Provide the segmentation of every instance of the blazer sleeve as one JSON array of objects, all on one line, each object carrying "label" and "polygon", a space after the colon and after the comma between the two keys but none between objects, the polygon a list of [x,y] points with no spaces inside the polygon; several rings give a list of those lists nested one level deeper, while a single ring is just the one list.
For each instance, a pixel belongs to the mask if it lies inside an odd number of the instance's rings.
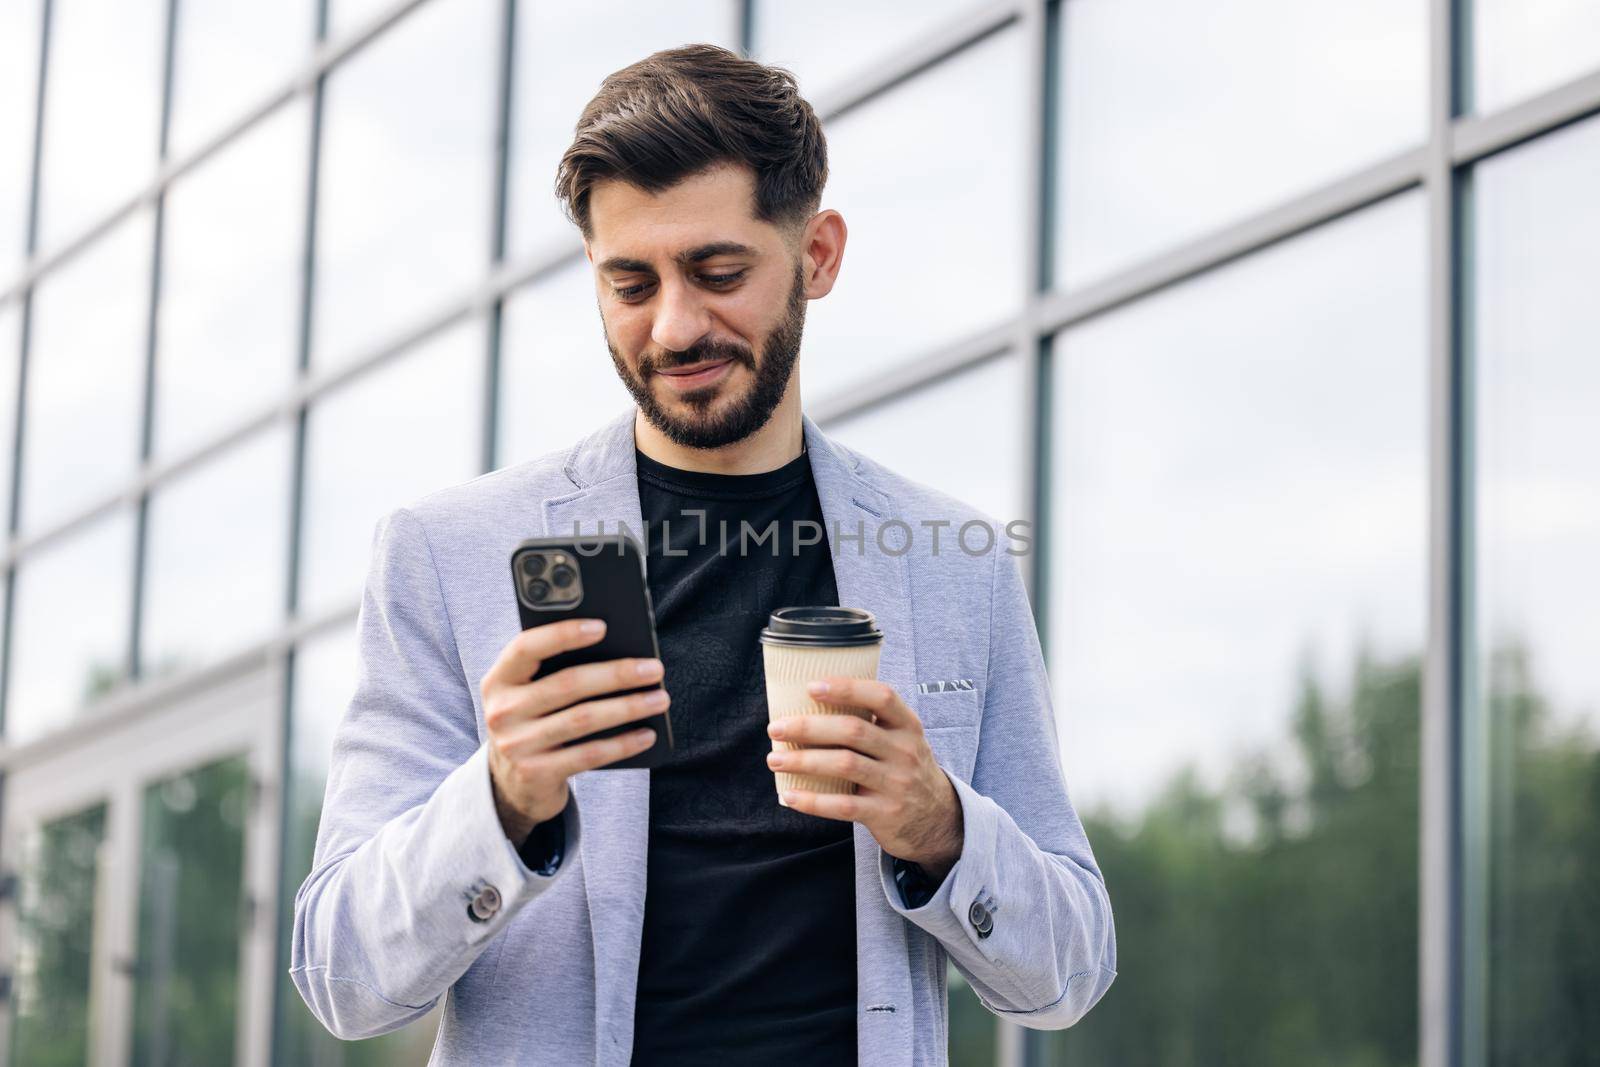
[{"label": "blazer sleeve", "polygon": [[1067,795],[1047,678],[1035,622],[1015,557],[997,549],[991,578],[989,651],[979,743],[971,784],[948,774],[962,806],[964,824],[962,854],[930,894],[880,849],[880,877],[887,900],[897,912],[939,940],[988,1011],[1033,1029],[1063,1029],[1078,1021],[1103,996],[1116,974],[1115,934],[1109,896],[1080,821]]},{"label": "blazer sleeve", "polygon": [[294,898],[290,976],[312,1013],[336,1037],[353,1040],[390,1032],[425,1014],[519,912],[575,865],[581,830],[575,794],[561,816],[566,859],[547,874],[529,868],[503,830],[494,806],[485,746],[479,741],[473,690],[460,662],[425,529],[417,517],[402,507],[378,521],[357,626],[359,664],[356,690],[336,730],[311,871]]}]

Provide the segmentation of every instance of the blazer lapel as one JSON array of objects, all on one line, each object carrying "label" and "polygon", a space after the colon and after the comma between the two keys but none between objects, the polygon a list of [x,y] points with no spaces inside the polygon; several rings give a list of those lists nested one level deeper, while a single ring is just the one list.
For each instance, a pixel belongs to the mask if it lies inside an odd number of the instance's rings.
[{"label": "blazer lapel", "polygon": [[[881,524],[894,520],[891,497],[861,477],[858,462],[850,452],[836,447],[808,416],[801,416],[833,560],[839,605],[870,610],[885,635],[877,676],[895,688],[908,703],[915,670],[915,636],[912,629],[911,590],[905,552],[895,553],[907,545],[910,534],[891,527],[880,548],[878,533]],[[908,1063],[912,1047],[912,990],[906,922],[885,902],[879,872],[880,845],[862,823],[853,823],[857,949],[857,1024],[861,1050],[896,1050]]]},{"label": "blazer lapel", "polygon": [[[581,859],[594,939],[598,1054],[602,1063],[626,1064],[631,1052],[631,1028],[645,904],[650,792],[648,769],[588,771],[571,779],[585,826]],[[885,634],[878,675],[908,697],[914,674],[914,638],[911,628],[909,578],[904,556],[881,550],[877,540],[878,525],[892,517],[889,496],[860,477],[855,457],[833,445],[808,416],[801,415],[841,605],[871,610]],[[862,825],[854,824],[857,923],[859,1026],[876,1028],[863,1042],[879,1048],[910,1048],[911,984],[907,967],[883,967],[884,957],[906,959],[906,925],[883,900],[878,871],[879,846]],[[565,466],[573,490],[544,501],[545,532],[549,536],[627,531],[644,542],[644,527],[637,488],[634,432],[635,409],[631,407],[578,443]],[[892,529],[884,541],[894,551],[906,535]],[[898,1010],[865,1012],[866,1005],[892,1004]],[[878,960],[870,970],[880,984],[873,988],[866,960]],[[888,989],[881,986],[885,972],[893,976]]]},{"label": "blazer lapel", "polygon": [[[595,951],[596,1050],[599,1063],[627,1064],[630,1054],[632,1009],[642,935],[648,849],[649,769],[593,770],[576,775],[568,782],[579,803],[584,830],[580,851]],[[633,427],[633,407],[577,444],[565,469],[575,489],[543,502],[546,536],[629,532],[643,544],[644,530],[637,488]]]}]

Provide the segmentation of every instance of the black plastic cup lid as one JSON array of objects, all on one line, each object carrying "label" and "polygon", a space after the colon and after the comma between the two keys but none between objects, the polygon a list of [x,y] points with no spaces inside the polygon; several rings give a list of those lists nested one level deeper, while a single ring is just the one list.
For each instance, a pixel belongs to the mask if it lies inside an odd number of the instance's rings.
[{"label": "black plastic cup lid", "polygon": [[793,606],[776,609],[770,614],[768,626],[760,632],[761,643],[809,647],[845,647],[871,644],[881,641],[884,635],[876,626],[873,615],[864,609],[823,606]]}]

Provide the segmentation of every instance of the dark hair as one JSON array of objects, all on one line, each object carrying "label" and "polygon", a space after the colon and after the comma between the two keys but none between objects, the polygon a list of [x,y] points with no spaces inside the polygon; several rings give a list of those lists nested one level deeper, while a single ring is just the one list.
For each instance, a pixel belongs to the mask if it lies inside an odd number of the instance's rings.
[{"label": "dark hair", "polygon": [[821,124],[788,70],[747,59],[723,47],[701,43],[658,51],[607,76],[580,116],[573,139],[558,167],[556,191],[565,213],[588,241],[593,237],[589,200],[594,183],[608,179],[620,179],[653,194],[719,163],[745,164],[755,172],[755,218],[795,233],[817,211],[828,172],[826,144]]}]

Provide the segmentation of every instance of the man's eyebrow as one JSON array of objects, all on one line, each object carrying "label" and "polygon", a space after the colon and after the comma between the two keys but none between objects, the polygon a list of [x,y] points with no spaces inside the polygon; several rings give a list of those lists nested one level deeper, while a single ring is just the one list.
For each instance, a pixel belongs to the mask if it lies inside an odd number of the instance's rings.
[{"label": "man's eyebrow", "polygon": [[[734,241],[716,241],[679,252],[673,258],[678,265],[687,266],[718,256],[727,255],[757,258],[760,254],[756,248]],[[647,261],[625,256],[613,256],[601,262],[597,269],[602,272],[630,272],[653,273],[653,268]]]}]

